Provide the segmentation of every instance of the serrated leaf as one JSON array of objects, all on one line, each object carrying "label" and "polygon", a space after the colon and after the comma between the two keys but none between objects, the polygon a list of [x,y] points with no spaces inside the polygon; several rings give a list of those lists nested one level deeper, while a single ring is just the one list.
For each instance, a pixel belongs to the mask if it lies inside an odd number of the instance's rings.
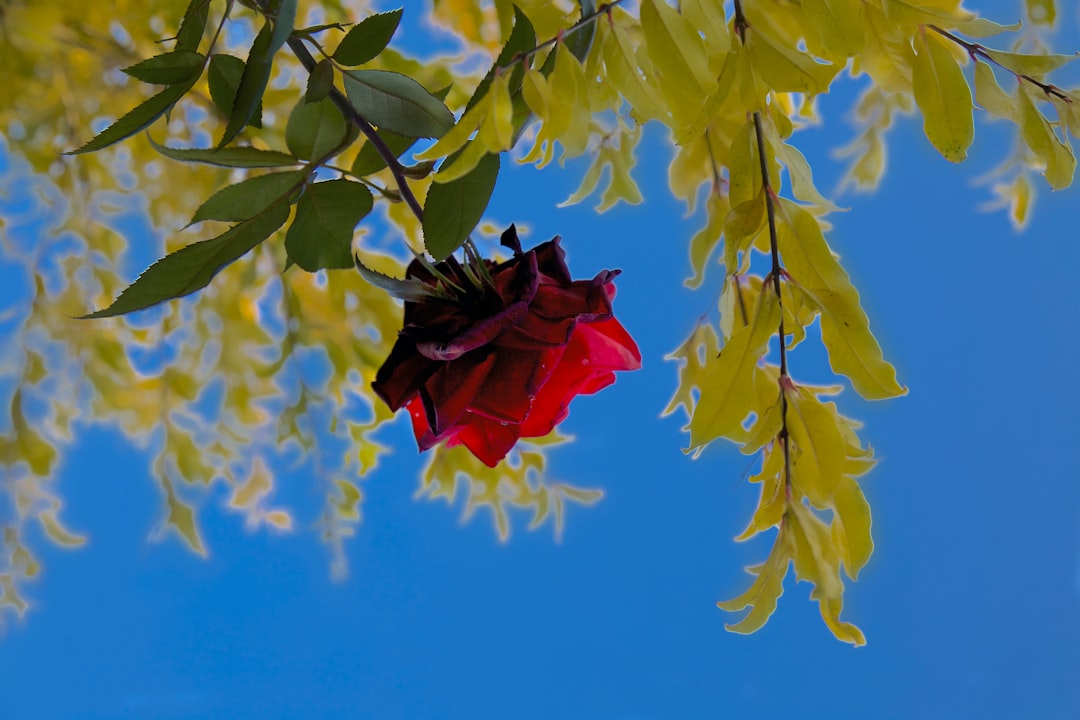
[{"label": "serrated leaf", "polygon": [[438,261],[442,261],[460,247],[476,226],[486,209],[495,186],[500,166],[499,155],[490,153],[483,156],[471,171],[456,180],[444,183],[432,183],[424,204],[423,229],[424,242],[428,253]]},{"label": "serrated leaf", "polygon": [[388,45],[397,29],[402,16],[402,8],[369,16],[351,28],[339,44],[333,55],[334,59],[339,63],[346,66],[358,66],[375,58]]},{"label": "serrated leaf", "polygon": [[362,184],[343,179],[337,179],[312,184],[298,200],[295,217],[286,235],[285,245],[289,258],[306,271],[313,272],[322,269],[336,269],[353,267],[354,263],[351,245],[356,224],[373,209],[373,199],[370,191]]},{"label": "serrated leaf", "polygon": [[207,23],[210,0],[191,0],[181,21],[176,37],[176,50],[197,51],[201,41]]},{"label": "serrated leaf", "polygon": [[189,225],[208,220],[215,220],[229,222],[246,220],[259,214],[272,205],[282,201],[287,203],[289,194],[307,177],[307,170],[298,170],[263,175],[252,177],[217,191],[197,209]]},{"label": "serrated leaf", "polygon": [[454,126],[454,116],[440,100],[413,79],[395,72],[380,70],[358,70],[345,73],[344,84],[350,102],[357,111],[380,129],[386,129],[398,134],[413,137],[438,138]]},{"label": "serrated leaf", "polygon": [[184,83],[170,86],[147,100],[123,116],[81,147],[65,154],[78,154],[100,150],[125,139],[149,126],[165,113],[188,92],[193,83]]},{"label": "serrated leaf", "polygon": [[123,69],[124,73],[143,82],[152,84],[169,85],[186,82],[194,82],[201,73],[205,58],[200,53],[183,50],[178,50],[173,52],[159,55],[147,59]]},{"label": "serrated leaf", "polygon": [[291,153],[300,159],[313,160],[323,158],[343,142],[347,134],[348,126],[344,116],[332,100],[325,98],[314,103],[302,102],[295,107],[290,115],[285,131],[286,143]]},{"label": "serrated leaf", "polygon": [[156,151],[165,156],[179,161],[201,163],[223,167],[240,168],[267,168],[299,165],[298,159],[284,153],[246,146],[217,149],[213,148],[174,148],[158,144],[148,133],[147,138]]},{"label": "serrated leaf", "polygon": [[270,42],[270,48],[267,56],[271,59],[288,40],[293,31],[297,12],[297,0],[272,0],[271,4],[274,10],[273,23],[273,31]]},{"label": "serrated leaf", "polygon": [[[518,54],[531,50],[536,46],[535,29],[527,16],[514,4],[514,23],[511,33],[492,66],[480,81],[466,105],[466,113],[482,98],[487,94],[488,89],[498,70],[510,65]],[[524,74],[531,62],[514,62],[508,86],[511,92],[516,93],[521,87]]]},{"label": "serrated leaf", "polygon": [[290,208],[287,201],[279,201],[257,216],[232,227],[221,236],[187,246],[163,258],[152,265],[107,308],[84,316],[83,319],[110,317],[140,310],[162,302],[190,294],[206,286],[221,269],[245,254],[268,237],[286,222]]},{"label": "serrated leaf", "polygon": [[223,147],[233,140],[255,115],[261,104],[262,97],[269,80],[272,67],[272,60],[277,48],[273,44],[276,40],[276,33],[271,23],[266,22],[253,41],[228,117],[228,124],[217,147]]},{"label": "serrated leaf", "polygon": [[431,285],[415,279],[400,279],[389,276],[369,267],[362,262],[358,255],[354,255],[354,260],[357,270],[367,282],[385,291],[393,297],[409,302],[419,302],[439,296]]},{"label": "serrated leaf", "polygon": [[929,30],[921,29],[915,35],[914,43],[916,54],[913,66],[912,84],[915,99],[923,116],[925,134],[934,146],[949,162],[959,162],[967,158],[967,152],[974,138],[974,129],[971,92],[959,63],[942,40]]},{"label": "serrated leaf", "polygon": [[309,103],[314,103],[328,97],[334,86],[334,67],[332,62],[326,58],[316,64],[309,76],[305,96],[305,100]]},{"label": "serrated leaf", "polygon": [[[213,54],[210,60],[207,76],[207,80],[211,98],[215,106],[228,119],[235,101],[237,91],[245,71],[245,64],[243,60],[234,56],[226,54]],[[261,128],[262,103],[260,102],[248,123],[252,127]]]}]

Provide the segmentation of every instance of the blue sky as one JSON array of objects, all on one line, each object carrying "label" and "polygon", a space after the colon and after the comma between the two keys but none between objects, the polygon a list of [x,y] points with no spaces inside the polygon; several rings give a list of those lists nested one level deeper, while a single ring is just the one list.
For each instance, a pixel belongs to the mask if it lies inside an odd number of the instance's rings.
[{"label": "blue sky", "polygon": [[[92,537],[82,551],[42,550],[47,573],[31,589],[34,611],[0,637],[0,718],[544,718],[633,720],[760,717],[1063,718],[1080,716],[1080,501],[1076,369],[1080,361],[1076,268],[1080,266],[1079,191],[1040,192],[1035,218],[1024,234],[1014,233],[1003,213],[977,213],[988,191],[971,180],[994,167],[1011,142],[1004,125],[981,125],[969,163],[950,166],[929,146],[916,119],[906,118],[893,133],[888,175],[876,195],[844,196],[830,238],[860,290],[874,330],[911,394],[893,402],[865,403],[848,390],[840,398],[841,411],[867,422],[863,434],[883,460],[863,483],[873,509],[876,553],[858,583],[848,584],[844,616],[867,632],[869,646],[855,650],[829,636],[804,585],[788,580],[778,611],[763,630],[749,637],[728,634],[714,601],[736,595],[749,580],[741,568],[764,559],[771,537],[735,545],[758,494],[741,479],[748,462],[730,446],[713,445],[696,461],[683,455],[682,418],[657,419],[675,385],[675,366],[662,360],[690,331],[697,316],[714,308],[719,276],[714,267],[703,291],[686,291],[686,238],[698,227],[666,191],[666,138],[650,126],[636,173],[648,202],[598,216],[586,205],[554,210],[576,185],[584,166],[571,163],[566,173],[515,168],[502,175],[489,215],[532,225],[526,246],[562,234],[574,275],[588,278],[604,267],[622,267],[615,311],[641,344],[646,366],[597,396],[577,400],[564,427],[579,440],[552,453],[552,475],[608,493],[594,509],[571,508],[561,543],[545,528],[529,534],[519,516],[510,542],[501,545],[484,514],[462,524],[458,507],[412,499],[420,463],[404,421],[383,436],[399,448],[365,485],[364,522],[348,548],[353,574],[343,583],[331,582],[326,551],[312,530],[281,537],[248,533],[239,518],[208,504],[202,519],[211,558],[202,560],[173,540],[149,541],[160,514],[159,490],[147,477],[148,458],[112,432],[90,428],[80,434],[58,479],[70,525]],[[829,152],[849,135],[843,116],[846,92],[822,101],[827,127],[796,138],[826,189],[839,179]],[[821,351],[808,342],[791,355],[793,374],[808,381],[829,380]],[[285,479],[286,493],[300,505],[317,500],[302,474]],[[1077,21],[1072,17],[1057,45],[1076,47]]]}]

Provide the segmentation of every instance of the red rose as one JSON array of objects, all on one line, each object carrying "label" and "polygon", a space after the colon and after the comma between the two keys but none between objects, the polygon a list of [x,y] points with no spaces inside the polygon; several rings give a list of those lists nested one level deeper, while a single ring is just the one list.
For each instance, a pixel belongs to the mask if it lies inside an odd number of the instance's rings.
[{"label": "red rose", "polygon": [[[639,369],[641,358],[636,344],[612,313],[615,271],[603,271],[591,281],[572,281],[557,237],[523,254],[513,225],[503,235],[503,244],[515,251],[513,259],[497,264],[484,260],[490,281],[476,282],[477,268],[465,268],[453,257],[434,266],[439,273],[463,289],[448,296],[405,302],[404,325],[390,354],[377,374],[372,389],[395,411],[407,405],[421,452],[446,439],[449,446],[463,444],[486,465],[494,467],[521,437],[543,437],[567,416],[569,403],[577,394],[591,394],[614,382],[614,371]],[[406,276],[436,286],[436,278],[420,262],[412,262]]]}]

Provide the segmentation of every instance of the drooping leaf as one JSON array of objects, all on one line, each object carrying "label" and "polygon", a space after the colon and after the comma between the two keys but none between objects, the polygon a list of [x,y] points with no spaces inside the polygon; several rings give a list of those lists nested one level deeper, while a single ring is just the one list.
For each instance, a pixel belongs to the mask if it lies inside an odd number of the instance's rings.
[{"label": "drooping leaf", "polygon": [[258,215],[271,206],[281,201],[288,203],[288,196],[307,177],[307,170],[297,170],[255,176],[218,190],[197,209],[189,225],[208,220],[215,220],[229,222],[246,220]]},{"label": "drooping leaf", "polygon": [[172,52],[158,55],[139,62],[134,65],[124,68],[123,72],[134,78],[146,83],[165,85],[190,82],[194,82],[201,72],[204,62],[204,57],[200,53],[183,50],[179,50]]},{"label": "drooping leaf", "polygon": [[987,62],[976,62],[974,79],[975,91],[975,102],[981,107],[996,116],[1016,121],[1018,114],[1018,103],[1006,93],[997,82],[993,70]]},{"label": "drooping leaf", "polygon": [[[243,60],[234,56],[226,54],[213,54],[210,60],[207,76],[208,85],[213,103],[225,117],[229,117],[236,99],[236,95],[245,71],[245,64]],[[261,100],[248,123],[251,127],[261,128],[262,105]]]},{"label": "drooping leaf", "polygon": [[145,271],[107,308],[85,315],[83,319],[111,317],[144,309],[165,301],[185,296],[205,287],[220,270],[245,254],[276,231],[288,219],[290,207],[287,201],[279,201],[257,216],[236,225],[218,237],[189,245],[157,261]]},{"label": "drooping leaf", "polygon": [[192,83],[183,83],[169,86],[161,92],[148,99],[123,116],[81,147],[67,154],[78,154],[100,150],[125,139],[149,126],[165,113],[190,90]]},{"label": "drooping leaf", "polygon": [[[484,98],[497,72],[510,65],[518,54],[533,49],[536,44],[535,31],[528,17],[515,5],[514,10],[514,25],[510,36],[504,45],[492,66],[480,81],[466,105],[465,114],[480,100]],[[520,90],[527,63],[517,62],[513,67],[508,83],[509,92],[515,93]]]},{"label": "drooping leaf", "polygon": [[390,42],[400,22],[403,10],[400,8],[387,12],[371,15],[352,27],[341,41],[333,54],[334,59],[342,65],[351,67],[360,65],[374,59]]},{"label": "drooping leaf", "polygon": [[341,111],[331,99],[325,98],[316,102],[301,102],[295,107],[290,115],[285,132],[286,142],[290,152],[298,158],[306,160],[315,160],[323,157],[341,144],[346,136],[348,128],[346,120]]},{"label": "drooping leaf", "polygon": [[783,526],[778,533],[767,560],[764,564],[746,569],[752,574],[756,576],[752,584],[745,592],[733,599],[716,603],[718,608],[731,612],[735,612],[751,606],[751,609],[739,622],[724,625],[728,631],[743,634],[753,633],[764,625],[776,608],[779,598],[783,593],[783,584],[792,556],[791,543]]},{"label": "drooping leaf", "polygon": [[442,261],[460,247],[476,226],[486,209],[496,182],[500,166],[499,154],[486,154],[470,172],[452,182],[431,184],[424,206],[423,231],[425,246],[429,254],[438,261]]},{"label": "drooping leaf", "polygon": [[646,47],[652,63],[663,75],[667,83],[683,97],[702,101],[717,88],[716,74],[710,68],[703,41],[698,32],[684,16],[661,0],[643,0],[640,10],[640,19]]},{"label": "drooping leaf", "polygon": [[176,148],[160,145],[148,134],[147,138],[153,147],[164,156],[183,162],[193,162],[233,168],[265,168],[291,166],[299,164],[298,160],[290,155],[276,151],[260,149],[248,146],[230,147],[220,149],[210,148]]},{"label": "drooping leaf", "polygon": [[803,0],[802,7],[807,19],[815,31],[822,46],[846,57],[859,53],[865,45],[864,25],[858,17],[861,3],[857,0]]},{"label": "drooping leaf", "polygon": [[1021,135],[1031,151],[1043,161],[1046,167],[1045,174],[1047,181],[1053,189],[1058,190],[1065,188],[1072,182],[1076,166],[1076,158],[1071,146],[1062,141],[1035,104],[1037,97],[1036,91],[1027,82],[1019,82],[1017,97]]},{"label": "drooping leaf", "polygon": [[935,148],[950,162],[959,162],[965,159],[974,137],[974,129],[971,91],[958,62],[944,42],[937,34],[921,28],[916,34],[914,43],[916,52],[912,78],[914,95],[924,120],[924,131]]},{"label": "drooping leaf", "polygon": [[273,45],[277,34],[271,23],[266,22],[255,38],[249,53],[228,117],[228,124],[217,147],[223,147],[233,140],[255,115],[259,107],[271,73],[273,56],[277,48]]},{"label": "drooping leaf", "polygon": [[357,70],[347,72],[344,76],[344,83],[349,100],[359,113],[379,128],[412,137],[438,138],[454,126],[454,116],[442,102],[414,80],[398,73],[381,70]]},{"label": "drooping leaf", "polygon": [[986,48],[985,52],[992,58],[1014,73],[1036,77],[1040,77],[1057,69],[1072,61],[1076,60],[1079,54],[1067,55],[1042,53],[1044,54],[1030,54],[1000,51]]},{"label": "drooping leaf", "polygon": [[285,245],[289,258],[304,270],[312,272],[322,269],[336,269],[353,267],[352,239],[357,223],[372,210],[373,204],[371,192],[362,184],[344,179],[336,179],[312,184],[303,194],[297,204],[295,217],[286,234]]},{"label": "drooping leaf", "polygon": [[712,361],[710,373],[701,388],[701,393],[690,424],[690,449],[695,450],[720,437],[727,436],[741,427],[741,423],[752,410],[753,391],[752,382],[753,368],[766,351],[770,338],[776,334],[780,318],[780,307],[775,294],[766,289],[759,294],[752,324],[735,331],[720,351],[719,357]]},{"label": "drooping leaf", "polygon": [[762,28],[756,27],[749,30],[747,47],[750,63],[755,71],[773,91],[798,92],[814,95],[825,92],[841,68],[840,64],[828,64],[816,62],[811,56],[774,38]]}]

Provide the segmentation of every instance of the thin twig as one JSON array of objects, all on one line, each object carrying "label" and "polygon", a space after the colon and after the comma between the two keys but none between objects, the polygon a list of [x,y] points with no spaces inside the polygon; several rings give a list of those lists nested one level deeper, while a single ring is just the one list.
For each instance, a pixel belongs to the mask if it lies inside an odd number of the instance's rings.
[{"label": "thin twig", "polygon": [[621,4],[625,0],[612,0],[598,6],[593,12],[583,16],[578,22],[568,28],[560,31],[553,37],[540,43],[532,49],[515,54],[506,65],[500,66],[498,70],[504,70],[519,62],[526,60],[547,47],[555,44],[561,40],[567,35],[571,34],[593,22],[601,15],[608,14],[612,8]]},{"label": "thin twig", "polygon": [[980,44],[966,41],[952,33],[933,24],[925,26],[942,36],[961,46],[966,50],[973,61],[978,62],[979,58],[1010,73],[1018,79],[1026,81],[1038,87],[1048,96],[1052,95],[1068,103],[1072,103],[1072,99],[1059,88],[1052,84],[1047,84],[1039,81],[1029,75],[1017,72],[997,60],[990,55],[987,48]]}]

